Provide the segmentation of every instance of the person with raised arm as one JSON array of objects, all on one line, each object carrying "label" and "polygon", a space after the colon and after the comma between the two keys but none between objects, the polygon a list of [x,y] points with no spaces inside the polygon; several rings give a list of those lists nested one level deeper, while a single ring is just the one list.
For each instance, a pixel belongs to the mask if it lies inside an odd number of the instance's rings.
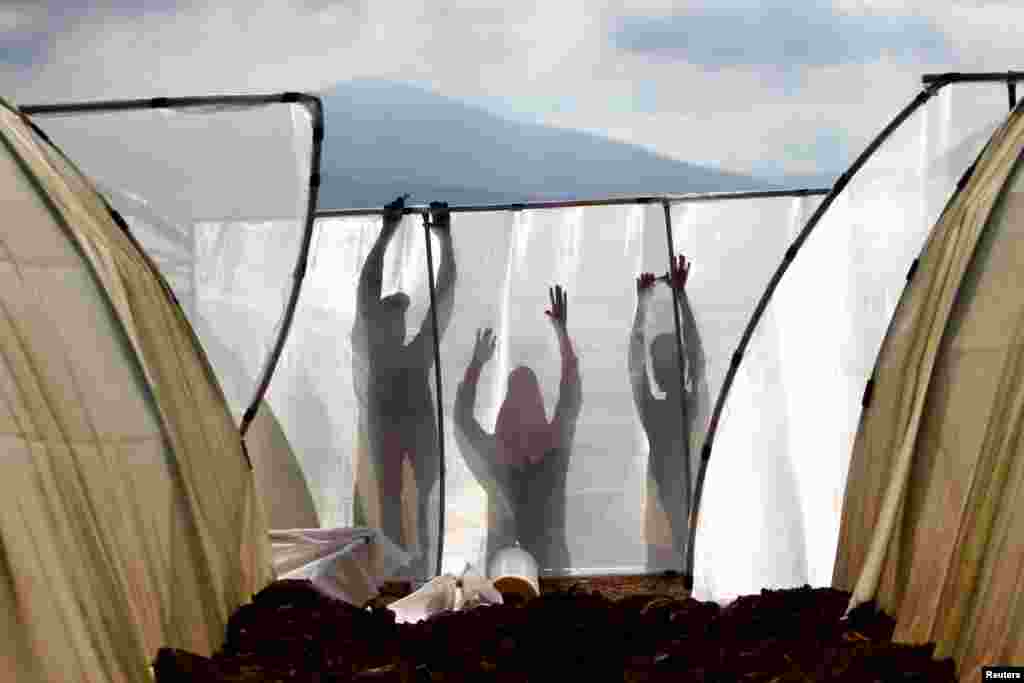
[{"label": "person with raised arm", "polygon": [[499,411],[494,434],[486,433],[474,415],[478,379],[484,366],[493,356],[496,344],[492,329],[478,330],[472,357],[457,391],[454,416],[456,438],[462,455],[474,476],[488,494],[487,563],[497,550],[517,543],[532,555],[542,569],[564,569],[571,565],[565,533],[566,482],[575,430],[582,404],[582,393],[578,359],[567,331],[567,298],[564,290],[557,286],[550,290],[551,310],[546,311],[559,344],[561,359],[561,376],[559,394],[552,421],[548,422],[537,376],[529,367],[520,366],[510,371],[506,394]]},{"label": "person with raised arm", "polygon": [[[649,443],[648,476],[645,529],[648,552],[647,562],[649,570],[680,567],[688,536],[689,513],[700,460],[696,441],[710,400],[705,374],[705,357],[696,321],[685,291],[690,265],[682,254],[672,261],[671,273],[657,279],[652,273],[642,273],[636,280],[638,303],[630,339],[628,364],[635,405]],[[647,372],[644,329],[648,305],[657,281],[665,281],[672,288],[674,303],[679,308],[683,347],[684,379],[680,377],[679,355],[674,334],[665,333],[657,335],[650,344],[652,371],[656,384],[666,398],[658,399],[653,394]],[[658,537],[669,537],[671,548]],[[663,521],[659,522],[658,507]]]},{"label": "person with raised arm", "polygon": [[[357,455],[357,474],[354,517],[356,525],[375,527],[416,557],[410,570],[417,579],[432,575],[430,551],[438,531],[430,529],[430,521],[437,516],[429,508],[430,494],[439,481],[440,459],[436,414],[431,388],[431,371],[434,362],[433,321],[429,311],[414,338],[406,345],[406,314],[411,298],[401,291],[381,298],[384,253],[402,221],[405,197],[400,197],[385,208],[382,229],[363,267],[358,286],[355,322],[352,332],[354,386],[360,405],[360,451]],[[430,226],[443,247],[435,297],[439,341],[449,324],[453,307],[456,272],[448,212],[438,212]],[[416,495],[404,488],[403,463],[409,463],[415,479]],[[404,524],[403,502],[414,501],[416,526]]]}]

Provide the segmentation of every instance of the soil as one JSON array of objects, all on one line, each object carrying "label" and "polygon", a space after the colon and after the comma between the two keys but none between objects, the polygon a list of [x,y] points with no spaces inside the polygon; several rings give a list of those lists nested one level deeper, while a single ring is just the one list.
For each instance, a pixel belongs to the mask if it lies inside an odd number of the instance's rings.
[{"label": "soil", "polygon": [[[154,666],[158,683],[205,683],[271,681],[416,683],[420,682],[513,681],[721,682],[800,683],[811,681],[868,682],[908,681],[956,682],[953,660],[933,661],[933,647],[892,644],[893,621],[868,603],[841,620],[850,594],[832,589],[798,588],[742,597],[724,608],[663,590],[643,592],[665,580],[679,591],[681,581],[657,577],[609,578],[544,583],[542,597],[515,605],[487,606],[440,614],[417,624],[395,624],[393,614],[381,604],[361,609],[325,597],[304,581],[282,580],[270,585],[231,617],[223,650],[209,659],[174,649],[161,649]],[[393,586],[386,601],[400,597],[409,587]]]}]

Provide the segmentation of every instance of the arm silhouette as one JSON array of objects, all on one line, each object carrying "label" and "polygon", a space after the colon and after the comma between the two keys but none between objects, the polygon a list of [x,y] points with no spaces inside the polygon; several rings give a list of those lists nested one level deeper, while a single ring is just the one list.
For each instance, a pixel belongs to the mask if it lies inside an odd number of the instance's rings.
[{"label": "arm silhouette", "polygon": [[370,380],[373,369],[370,364],[372,323],[371,318],[374,311],[379,305],[383,275],[383,258],[388,244],[394,235],[401,221],[402,209],[404,205],[404,197],[400,197],[386,207],[383,217],[383,227],[361,270],[357,291],[356,311],[350,336],[352,351],[354,390],[359,401],[368,401]]},{"label": "arm silhouette", "polygon": [[677,299],[680,306],[684,352],[686,357],[686,398],[689,416],[692,422],[697,416],[699,411],[706,408],[708,389],[706,379],[706,359],[702,342],[693,312],[686,294],[683,290],[677,294]]},{"label": "arm silhouette", "polygon": [[545,312],[551,320],[559,341],[561,360],[561,374],[559,394],[554,413],[552,425],[559,440],[558,447],[568,447],[582,408],[582,391],[578,360],[567,330],[567,294],[559,285],[549,291],[553,309]]},{"label": "arm silhouette", "polygon": [[680,310],[682,340],[685,357],[685,375],[684,398],[688,423],[684,426],[688,433],[692,435],[694,426],[699,426],[703,419],[699,412],[706,409],[709,398],[706,380],[706,361],[702,343],[696,321],[685,290],[690,264],[682,253],[673,260],[669,281],[673,291],[675,301]]},{"label": "arm silhouette", "polygon": [[475,404],[479,377],[483,366],[493,353],[495,343],[490,329],[477,332],[477,342],[473,357],[466,370],[463,381],[458,385],[453,413],[456,438],[462,455],[474,477],[492,495],[501,488],[503,477],[497,461],[497,445],[495,436],[486,432],[479,423],[475,415]]},{"label": "arm silhouette", "polygon": [[357,313],[359,318],[363,318],[368,315],[379,302],[382,288],[383,270],[383,257],[389,242],[395,234],[401,222],[404,197],[400,197],[386,207],[383,216],[383,227],[362,268],[357,291]]},{"label": "arm silhouette", "polygon": [[651,408],[655,399],[652,392],[646,366],[645,334],[644,330],[647,308],[655,280],[651,273],[643,273],[637,280],[637,306],[635,318],[630,338],[628,365],[635,406],[646,431],[651,415]]}]

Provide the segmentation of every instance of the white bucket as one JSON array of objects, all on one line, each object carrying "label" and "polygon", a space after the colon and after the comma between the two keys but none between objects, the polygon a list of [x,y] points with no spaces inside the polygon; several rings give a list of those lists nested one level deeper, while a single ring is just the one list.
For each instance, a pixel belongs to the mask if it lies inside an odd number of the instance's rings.
[{"label": "white bucket", "polygon": [[518,544],[498,551],[491,560],[489,574],[493,582],[494,587],[501,593],[518,595],[527,600],[538,597],[540,593],[537,563],[533,556],[523,549]]}]

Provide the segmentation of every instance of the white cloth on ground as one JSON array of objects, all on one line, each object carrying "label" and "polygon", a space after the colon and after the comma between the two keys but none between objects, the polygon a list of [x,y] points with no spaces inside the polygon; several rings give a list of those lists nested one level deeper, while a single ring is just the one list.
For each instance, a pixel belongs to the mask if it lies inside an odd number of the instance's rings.
[{"label": "white cloth on ground", "polygon": [[360,607],[378,594],[380,586],[411,560],[411,556],[373,528],[332,528],[328,529],[304,529],[270,530],[270,536],[275,574],[279,579],[309,579],[318,590],[331,597]]}]

